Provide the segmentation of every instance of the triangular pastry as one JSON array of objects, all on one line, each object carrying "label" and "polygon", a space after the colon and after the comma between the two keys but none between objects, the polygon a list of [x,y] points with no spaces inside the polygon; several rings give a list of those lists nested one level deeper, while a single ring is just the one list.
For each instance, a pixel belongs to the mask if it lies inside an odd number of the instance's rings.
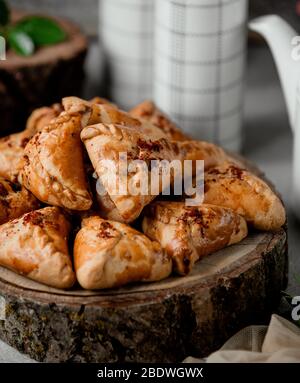
[{"label": "triangular pastry", "polygon": [[27,132],[23,130],[23,132],[12,134],[6,137],[0,138],[0,176],[12,182],[16,182],[20,171],[20,162],[22,158],[24,153],[24,149],[31,137],[32,136],[28,136]]},{"label": "triangular pastry", "polygon": [[[149,167],[151,160],[167,160],[170,162],[175,159],[180,158],[176,144],[165,139],[155,140],[143,134],[137,129],[126,127],[121,125],[103,124],[98,124],[86,127],[81,134],[81,138],[85,145],[89,156],[97,175],[112,201],[115,205],[120,215],[125,222],[131,222],[139,216],[143,208],[155,198],[162,190],[161,181],[157,191],[151,189],[151,179]],[[125,153],[128,165],[133,164],[135,160],[142,160],[147,169],[140,168],[128,173],[124,191],[120,189],[120,185],[121,175],[119,171],[119,167],[120,153]],[[144,193],[131,193],[135,185],[142,182],[145,178],[148,187],[148,191]],[[113,176],[112,170],[103,162],[109,160],[115,165],[117,178]]]},{"label": "triangular pastry", "polygon": [[12,219],[15,219],[28,212],[38,209],[40,205],[38,200],[34,196],[31,192],[17,184],[14,184],[0,177],[0,225]]},{"label": "triangular pastry", "polygon": [[146,282],[161,280],[169,276],[172,270],[172,261],[162,250],[158,243],[152,241],[143,234],[124,224],[112,221],[105,220],[97,216],[83,219],[81,230],[77,233],[74,246],[74,261],[75,269],[78,281],[83,288],[88,289],[102,289],[122,286],[129,283],[141,281]]},{"label": "triangular pastry", "polygon": [[147,207],[142,225],[144,233],[153,240],[159,242],[168,255],[172,258],[175,272],[184,275],[190,272],[195,262],[201,258],[225,247],[237,243],[247,236],[247,228],[246,221],[240,216],[229,209],[213,205],[201,205],[198,207],[189,207],[181,202],[155,202]]},{"label": "triangular pastry", "polygon": [[57,288],[71,288],[75,281],[75,275],[72,268],[72,264],[68,249],[68,237],[70,230],[70,225],[68,221],[59,209],[54,207],[46,207],[46,208],[28,213],[20,218],[8,222],[0,227],[0,265],[10,269],[31,279]]},{"label": "triangular pastry", "polygon": [[228,156],[222,148],[212,143],[207,142],[203,141],[186,141],[184,142],[178,142],[177,144],[181,154],[184,160],[189,160],[194,162],[194,164],[196,160],[204,160],[204,165],[205,169],[218,165],[222,163],[228,159]]},{"label": "triangular pastry", "polygon": [[248,223],[252,225],[257,229],[264,230],[275,230],[280,228],[286,221],[286,215],[284,207],[279,197],[275,194],[267,183],[253,174],[249,171],[241,168],[232,163],[226,162],[219,166],[209,169],[205,174],[205,188],[204,202],[226,207],[231,208],[239,214],[245,217]]},{"label": "triangular pastry", "polygon": [[27,134],[31,137],[36,133],[43,130],[53,119],[59,116],[59,115],[63,110],[61,105],[59,104],[55,104],[50,107],[42,107],[35,110],[32,113],[28,119],[26,124],[26,128],[25,130]]},{"label": "triangular pastry", "polygon": [[22,166],[20,162],[23,156],[24,149],[32,136],[46,127],[52,119],[58,116],[62,109],[59,104],[56,104],[51,107],[45,107],[37,109],[30,116],[27,121],[26,129],[19,133],[15,133],[0,139],[0,176],[12,182],[16,182],[19,173]]},{"label": "triangular pastry", "polygon": [[83,112],[87,107],[91,109],[91,115],[89,121],[89,125],[97,124],[98,123],[123,125],[129,127],[133,127],[140,130],[140,131],[154,139],[167,138],[166,134],[157,126],[146,120],[141,120],[132,116],[128,113],[120,109],[113,104],[107,102],[103,102],[103,99],[96,98],[90,101],[88,101],[75,97],[67,97],[63,99],[63,104],[65,111],[69,113],[74,112]]},{"label": "triangular pastry", "polygon": [[83,150],[80,135],[82,124],[88,120],[89,114],[79,113],[69,114],[64,112],[56,119],[44,130],[33,137],[27,145],[24,151],[23,167],[20,173],[21,183],[29,190],[40,200],[50,205],[58,206],[73,210],[87,210],[91,207],[92,201],[88,188],[85,171],[83,157]]}]

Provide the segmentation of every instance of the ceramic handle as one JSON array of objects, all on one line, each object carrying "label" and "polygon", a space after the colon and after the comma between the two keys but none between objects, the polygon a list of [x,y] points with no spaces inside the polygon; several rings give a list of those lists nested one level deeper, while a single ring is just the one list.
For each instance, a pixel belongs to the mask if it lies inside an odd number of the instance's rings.
[{"label": "ceramic handle", "polygon": [[292,47],[293,49],[292,40],[298,33],[282,18],[276,15],[266,15],[252,20],[249,24],[249,29],[257,33],[263,37],[267,43],[273,55],[276,64],[283,89],[289,115],[290,123],[293,130],[295,125],[295,109],[296,87],[300,71],[299,62],[293,59],[292,54]]}]

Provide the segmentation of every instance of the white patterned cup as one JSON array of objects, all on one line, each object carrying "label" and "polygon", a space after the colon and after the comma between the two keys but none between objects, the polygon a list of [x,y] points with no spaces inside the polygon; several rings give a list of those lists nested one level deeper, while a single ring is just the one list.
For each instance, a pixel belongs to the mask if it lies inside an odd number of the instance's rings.
[{"label": "white patterned cup", "polygon": [[246,53],[246,36],[248,5],[248,0],[160,0],[156,2],[155,18],[154,91],[154,99],[158,106],[171,116],[186,132],[196,138],[215,142],[231,150],[239,151],[242,146],[243,84]]}]

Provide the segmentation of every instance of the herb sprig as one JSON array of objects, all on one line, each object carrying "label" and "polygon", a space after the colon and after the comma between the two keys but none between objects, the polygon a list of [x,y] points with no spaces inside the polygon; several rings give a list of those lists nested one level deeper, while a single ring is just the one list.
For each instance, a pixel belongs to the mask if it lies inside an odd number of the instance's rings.
[{"label": "herb sprig", "polygon": [[57,44],[67,39],[66,32],[53,20],[49,18],[40,16],[26,16],[13,25],[11,19],[11,13],[6,1],[4,0],[0,0],[0,36],[3,36],[6,40],[9,47],[18,54],[24,56],[31,56],[37,48],[44,46]]}]

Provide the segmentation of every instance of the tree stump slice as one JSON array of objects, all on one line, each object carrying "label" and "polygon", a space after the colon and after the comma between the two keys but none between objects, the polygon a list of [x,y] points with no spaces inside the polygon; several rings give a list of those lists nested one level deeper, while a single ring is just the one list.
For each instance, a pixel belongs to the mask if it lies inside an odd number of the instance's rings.
[{"label": "tree stump slice", "polygon": [[285,288],[287,281],[287,240],[286,227],[277,232],[267,233],[252,233],[242,242],[206,257],[199,261],[190,275],[183,277],[173,276],[161,282],[133,285],[122,288],[98,292],[84,291],[78,287],[68,291],[59,290],[36,283],[0,267],[0,292],[7,320],[0,321],[0,338],[20,351],[39,361],[48,362],[178,362],[188,356],[203,357],[220,347],[229,337],[245,326],[266,321],[279,302],[280,292]]},{"label": "tree stump slice", "polygon": [[[54,18],[67,33],[67,40],[58,44],[39,48],[32,56],[28,57],[20,56],[8,49],[6,61],[0,61],[0,112],[1,116],[0,129],[0,137],[25,128],[26,120],[31,112],[36,108],[58,102],[65,96],[81,94],[84,76],[84,63],[88,45],[86,37],[82,34],[78,27],[71,22],[56,18]],[[26,13],[13,11],[13,21],[17,21],[21,18],[27,15]]]}]

